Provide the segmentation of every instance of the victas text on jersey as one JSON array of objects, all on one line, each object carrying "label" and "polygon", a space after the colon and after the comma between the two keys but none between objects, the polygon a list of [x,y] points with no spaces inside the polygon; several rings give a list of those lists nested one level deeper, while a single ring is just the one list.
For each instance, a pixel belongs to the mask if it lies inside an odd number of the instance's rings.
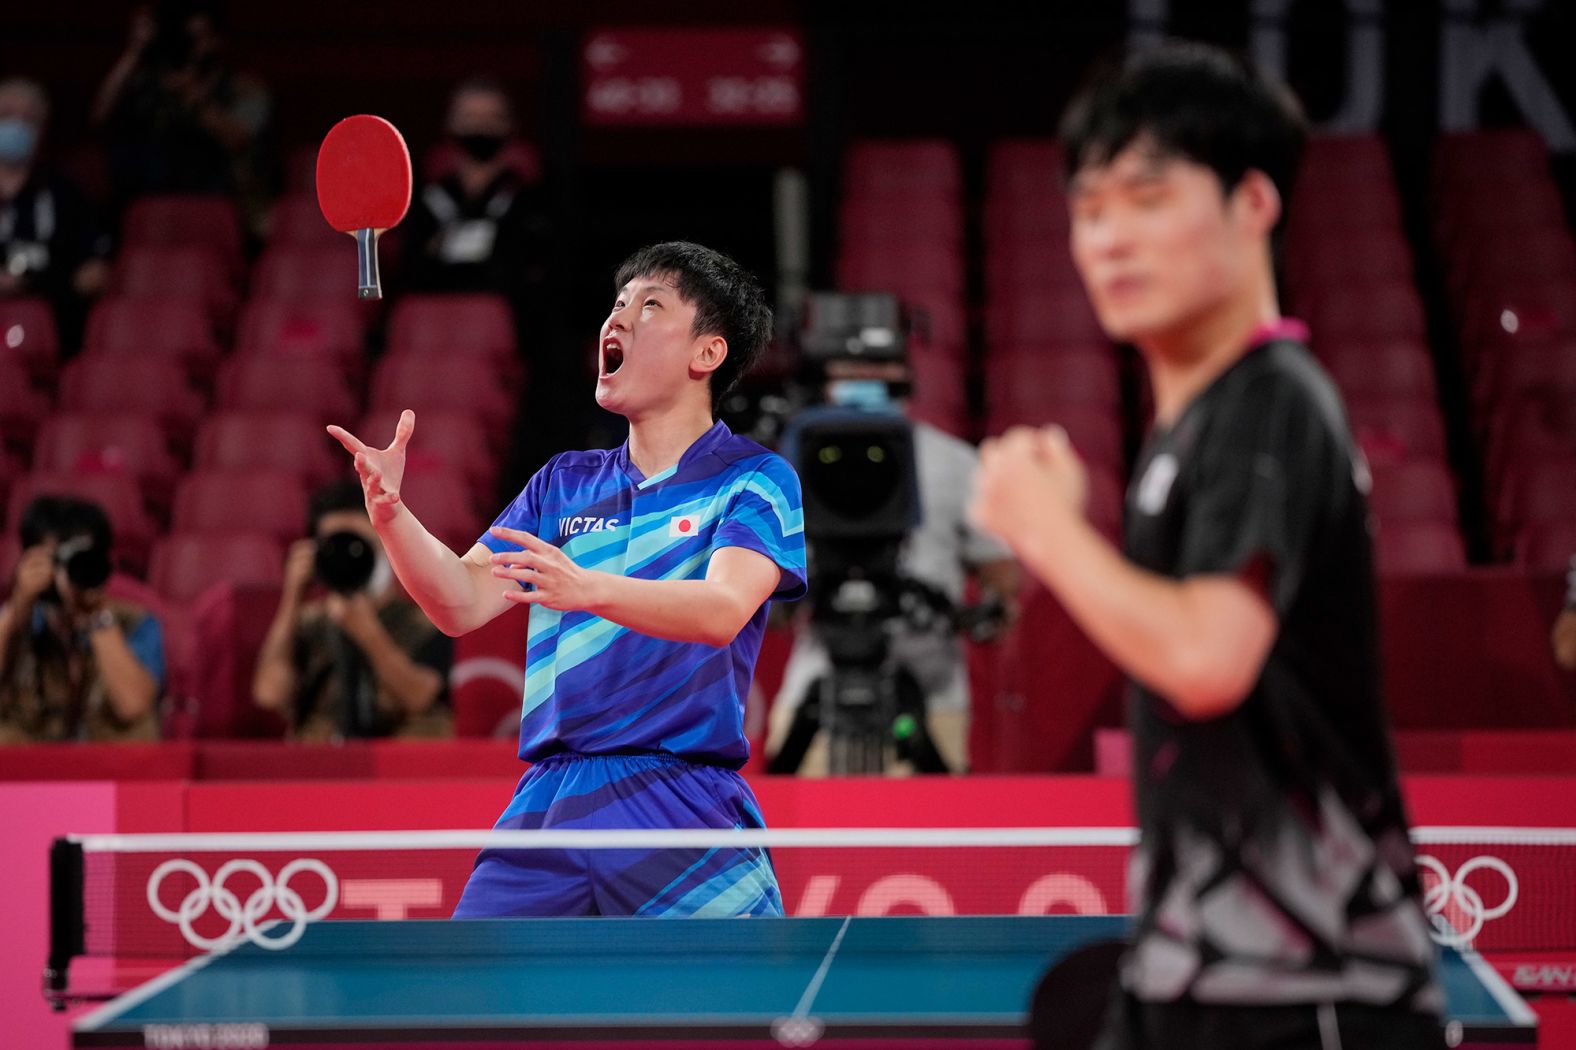
[{"label": "victas text on jersey", "polygon": [[620,519],[582,516],[560,519],[560,536],[567,537],[586,533],[608,531],[620,526]]}]

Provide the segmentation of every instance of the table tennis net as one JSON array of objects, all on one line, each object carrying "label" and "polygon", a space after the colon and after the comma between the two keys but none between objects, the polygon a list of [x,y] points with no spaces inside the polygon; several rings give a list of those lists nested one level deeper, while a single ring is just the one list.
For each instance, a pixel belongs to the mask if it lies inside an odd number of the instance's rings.
[{"label": "table tennis net", "polygon": [[[52,855],[51,947],[47,981],[61,998],[95,998],[116,993],[185,959],[248,942],[267,948],[288,948],[311,922],[334,919],[442,919],[452,914],[479,850],[612,850],[633,862],[656,850],[699,862],[710,850],[766,850],[776,873],[786,914],[800,916],[1117,914],[1125,911],[1126,862],[1137,832],[1124,828],[1000,828],[996,829],[784,829],[768,831],[456,831],[82,836],[56,841]],[[1427,910],[1442,944],[1481,951],[1576,953],[1576,832],[1556,829],[1424,828],[1414,833]]]}]

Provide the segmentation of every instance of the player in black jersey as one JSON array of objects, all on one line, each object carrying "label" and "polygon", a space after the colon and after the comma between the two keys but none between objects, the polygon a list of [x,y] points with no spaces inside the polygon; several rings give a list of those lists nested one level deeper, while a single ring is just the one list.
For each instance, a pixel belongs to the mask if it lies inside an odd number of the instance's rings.
[{"label": "player in black jersey", "polygon": [[1120,552],[1082,518],[1087,476],[1062,431],[1017,429],[985,445],[973,515],[1003,538],[1132,680],[1129,709],[1141,841],[1128,876],[1135,926],[1101,1048],[1442,1047],[1440,992],[1381,698],[1366,468],[1352,441],[1340,396],[1306,349],[1307,332],[1279,313],[1271,251],[1304,140],[1303,120],[1290,96],[1227,53],[1201,45],[1161,44],[1091,83],[1063,123],[1074,259],[1104,329],[1142,352],[1152,383],[1156,414],[1128,494]]}]

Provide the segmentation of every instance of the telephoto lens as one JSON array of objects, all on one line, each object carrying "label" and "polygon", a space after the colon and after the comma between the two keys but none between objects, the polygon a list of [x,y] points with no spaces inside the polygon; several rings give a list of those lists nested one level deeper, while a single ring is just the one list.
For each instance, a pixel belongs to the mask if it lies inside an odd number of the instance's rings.
[{"label": "telephoto lens", "polygon": [[111,573],[111,563],[108,551],[97,545],[91,536],[79,536],[61,542],[56,549],[55,558],[57,566],[63,568],[72,587],[79,591],[93,590],[102,587],[108,580]]},{"label": "telephoto lens", "polygon": [[340,531],[319,539],[314,560],[315,573],[319,581],[332,591],[344,595],[353,594],[365,588],[373,573],[375,565],[375,554],[371,543],[364,536],[352,531]]}]

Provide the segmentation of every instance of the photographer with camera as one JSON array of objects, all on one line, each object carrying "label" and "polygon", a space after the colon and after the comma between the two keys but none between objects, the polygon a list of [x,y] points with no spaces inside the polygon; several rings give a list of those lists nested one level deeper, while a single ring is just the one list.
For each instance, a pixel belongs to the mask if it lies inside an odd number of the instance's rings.
[{"label": "photographer with camera", "polygon": [[[287,555],[280,605],[260,651],[253,679],[254,702],[287,718],[293,739],[314,742],[373,736],[435,737],[452,735],[452,715],[446,703],[447,676],[452,658],[452,643],[401,589],[365,509],[360,483],[342,480],[320,490],[312,497],[308,538],[293,543]],[[327,594],[309,601],[307,591],[316,582]]]},{"label": "photographer with camera", "polygon": [[[963,635],[986,637],[1012,616],[1022,573],[1007,547],[969,522],[965,512],[979,460],[973,446],[911,416],[905,321],[895,298],[825,292],[811,297],[801,343],[832,413],[820,408],[798,418],[820,417],[815,462],[799,462],[807,493],[806,528],[822,585],[845,579],[844,565],[880,594],[875,605],[859,613],[839,608],[835,594],[811,602],[795,623],[794,645],[769,716],[769,770],[813,775],[889,771],[964,772],[968,767],[969,693]],[[876,692],[891,689],[890,710],[867,712],[877,722],[897,763],[892,766],[856,740],[850,750],[837,737],[871,735],[857,704],[821,701],[827,689],[861,691],[861,669],[875,672]],[[910,470],[913,505],[907,519],[885,539],[881,492]],[[873,463],[858,471],[845,453],[889,443],[883,471]],[[980,585],[981,604],[965,609],[965,591],[970,576]],[[873,423],[888,417],[909,433],[902,442]],[[843,522],[834,523],[821,513],[823,500],[840,505]],[[882,638],[862,654],[854,637],[871,630]],[[845,454],[835,468],[822,470],[839,447]]]},{"label": "photographer with camera", "polygon": [[108,597],[104,588],[111,574],[112,531],[107,516],[97,505],[76,499],[41,495],[24,509],[20,531],[23,549],[7,601],[0,608],[0,744],[70,741],[155,740],[159,734],[157,706],[165,672],[160,621],[140,606]]}]

